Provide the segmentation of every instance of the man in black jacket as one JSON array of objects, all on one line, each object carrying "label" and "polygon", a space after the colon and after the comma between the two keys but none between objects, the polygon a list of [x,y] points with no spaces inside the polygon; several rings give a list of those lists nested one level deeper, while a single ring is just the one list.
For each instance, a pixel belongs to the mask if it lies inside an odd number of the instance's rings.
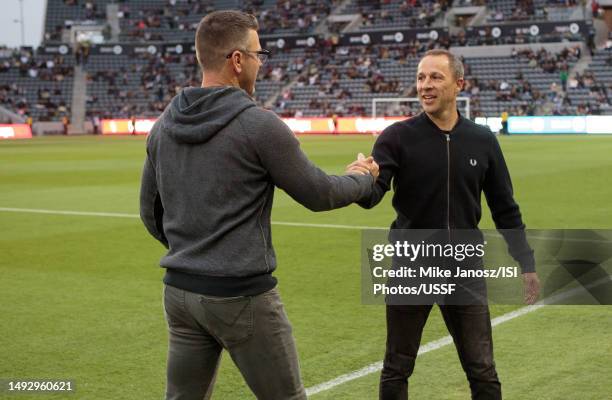
[{"label": "man in black jacket", "polygon": [[[426,53],[419,63],[417,73],[417,91],[424,112],[414,118],[391,125],[378,138],[372,153],[381,168],[371,198],[358,204],[368,209],[376,205],[390,188],[392,180],[394,189],[393,206],[397,213],[391,229],[477,229],[481,216],[481,193],[484,192],[497,229],[513,231],[515,238],[508,241],[510,253],[521,265],[525,290],[525,301],[530,304],[536,301],[539,291],[539,282],[536,273],[533,253],[525,238],[524,227],[518,205],[514,200],[510,177],[498,142],[489,130],[461,116],[457,110],[456,97],[463,87],[463,66],[457,58],[446,50],[433,50]],[[501,399],[501,386],[496,373],[493,355],[490,314],[487,304],[453,305],[440,304],[440,308],[448,329],[452,335],[463,367],[469,381],[473,399]],[[408,395],[408,379],[413,371],[423,329],[433,304],[417,305],[386,305],[387,322],[387,346],[380,383],[380,399],[406,399]]]}]

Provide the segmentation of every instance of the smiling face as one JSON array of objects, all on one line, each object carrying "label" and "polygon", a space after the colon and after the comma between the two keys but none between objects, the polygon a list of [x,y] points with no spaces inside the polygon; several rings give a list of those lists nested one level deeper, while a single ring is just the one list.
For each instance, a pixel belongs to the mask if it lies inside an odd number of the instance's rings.
[{"label": "smiling face", "polygon": [[423,58],[418,65],[417,74],[417,91],[420,102],[425,112],[430,115],[436,116],[440,116],[445,113],[454,111],[456,108],[456,98],[460,91],[463,85],[463,78],[456,78],[450,65],[448,57],[444,55],[430,55]]}]

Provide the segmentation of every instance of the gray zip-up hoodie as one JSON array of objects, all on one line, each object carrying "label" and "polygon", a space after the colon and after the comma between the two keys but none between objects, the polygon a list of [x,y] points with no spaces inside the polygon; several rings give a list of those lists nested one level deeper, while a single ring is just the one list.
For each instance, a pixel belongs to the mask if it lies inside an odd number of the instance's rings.
[{"label": "gray zip-up hoodie", "polygon": [[275,286],[276,281],[271,274],[277,265],[271,241],[270,217],[275,185],[284,190],[299,203],[314,211],[332,210],[370,197],[374,179],[369,175],[329,176],[310,162],[300,148],[298,140],[285,124],[273,113],[258,107],[245,91],[232,87],[212,87],[208,88],[186,88],[174,98],[153,127],[147,141],[147,156],[143,173],[140,200],[140,215],[148,231],[169,249],[159,263],[167,269],[165,283],[184,289],[210,295],[230,296],[258,294]]}]

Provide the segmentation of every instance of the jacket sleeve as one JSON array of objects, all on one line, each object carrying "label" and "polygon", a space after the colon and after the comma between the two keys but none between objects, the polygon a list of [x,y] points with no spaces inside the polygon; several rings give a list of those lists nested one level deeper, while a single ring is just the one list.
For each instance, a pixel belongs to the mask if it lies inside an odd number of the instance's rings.
[{"label": "jacket sleeve", "polygon": [[142,175],[140,195],[140,216],[146,228],[152,236],[163,244],[168,249],[168,242],[163,230],[163,215],[164,211],[161,199],[157,186],[155,170],[151,160],[147,153]]},{"label": "jacket sleeve", "polygon": [[513,190],[510,175],[502,151],[496,138],[493,136],[490,150],[489,165],[485,178],[483,189],[496,227],[507,243],[509,252],[514,259],[520,264],[523,273],[535,271],[534,253],[527,241],[525,228],[519,208],[513,197]]},{"label": "jacket sleeve", "polygon": [[380,170],[372,191],[370,196],[357,204],[364,208],[369,209],[377,205],[382,199],[386,192],[390,190],[392,179],[395,177],[399,167],[399,159],[400,147],[398,129],[392,126],[385,129],[377,139],[372,151],[372,155],[374,159],[379,165]]},{"label": "jacket sleeve", "polygon": [[297,202],[313,211],[324,211],[339,208],[369,197],[373,186],[373,177],[369,175],[348,175],[340,176],[328,175],[309,160],[301,149],[299,142],[293,133],[284,122],[270,112],[259,110],[264,113],[259,115],[259,122],[254,134],[250,134],[260,161],[269,174],[274,185],[282,189]]}]

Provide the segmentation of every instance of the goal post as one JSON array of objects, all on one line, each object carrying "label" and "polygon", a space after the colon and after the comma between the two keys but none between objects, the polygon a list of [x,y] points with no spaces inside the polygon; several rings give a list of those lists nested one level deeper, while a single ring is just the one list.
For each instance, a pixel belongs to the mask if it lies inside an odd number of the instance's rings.
[{"label": "goal post", "polygon": [[[372,117],[374,119],[387,116],[400,116],[405,115],[406,108],[409,110],[413,110],[417,112],[422,111],[418,97],[388,97],[386,98],[372,98]],[[470,119],[470,97],[461,97],[457,97],[457,104],[460,109],[463,107],[463,116]],[[395,111],[398,114],[392,115]],[[406,105],[402,107],[402,102]]]}]

